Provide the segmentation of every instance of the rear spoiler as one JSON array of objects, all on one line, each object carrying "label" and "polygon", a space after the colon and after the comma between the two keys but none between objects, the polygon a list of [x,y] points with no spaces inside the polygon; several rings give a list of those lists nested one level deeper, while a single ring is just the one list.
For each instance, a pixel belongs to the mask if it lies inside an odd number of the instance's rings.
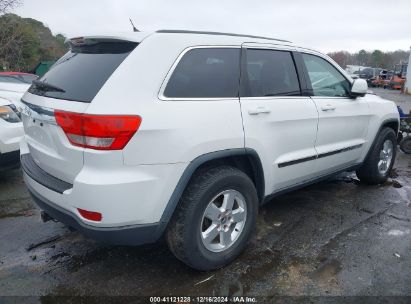
[{"label": "rear spoiler", "polygon": [[100,35],[80,36],[66,39],[65,42],[66,43],[74,46],[91,45],[101,42],[134,42],[139,43],[147,37],[153,33],[145,32],[133,32],[129,33],[123,33],[111,35]]}]

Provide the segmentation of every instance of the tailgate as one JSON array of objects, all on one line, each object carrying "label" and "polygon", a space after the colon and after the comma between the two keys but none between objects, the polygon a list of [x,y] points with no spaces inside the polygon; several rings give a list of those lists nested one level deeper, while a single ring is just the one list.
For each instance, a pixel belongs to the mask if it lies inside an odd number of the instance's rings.
[{"label": "tailgate", "polygon": [[[77,175],[83,167],[83,148],[72,146],[60,126],[58,126],[54,117],[54,110],[57,105],[60,105],[58,109],[67,111],[83,113],[89,104],[72,102],[62,104],[62,102],[43,97],[36,96],[31,94],[25,94],[23,101],[22,119],[25,131],[25,138],[32,157],[35,163],[42,169],[51,175],[66,182],[72,183]],[[53,102],[55,104],[52,109]]]}]

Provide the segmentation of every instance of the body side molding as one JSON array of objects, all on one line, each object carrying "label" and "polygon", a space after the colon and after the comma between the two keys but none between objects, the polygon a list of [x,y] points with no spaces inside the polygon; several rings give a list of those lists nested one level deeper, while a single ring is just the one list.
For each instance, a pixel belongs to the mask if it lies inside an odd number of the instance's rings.
[{"label": "body side molding", "polygon": [[349,151],[360,148],[364,145],[363,144],[359,144],[357,145],[351,146],[344,148],[339,149],[324,153],[320,154],[316,156],[312,156],[306,157],[299,159],[294,160],[281,163],[278,163],[278,167],[281,168],[297,164],[304,162],[313,160],[326,157],[337,154]]}]

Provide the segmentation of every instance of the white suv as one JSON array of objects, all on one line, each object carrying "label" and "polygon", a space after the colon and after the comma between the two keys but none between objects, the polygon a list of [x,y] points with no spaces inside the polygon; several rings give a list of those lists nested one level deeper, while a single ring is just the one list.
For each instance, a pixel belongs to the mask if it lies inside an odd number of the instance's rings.
[{"label": "white suv", "polygon": [[23,121],[26,134],[21,144],[21,158],[26,183],[36,202],[44,211],[44,220],[56,219],[86,235],[108,243],[135,245],[156,241],[164,234],[173,253],[191,267],[202,270],[216,269],[232,261],[245,247],[255,227],[258,207],[274,196],[347,170],[356,170],[361,181],[372,184],[381,183],[386,180],[395,159],[399,116],[395,104],[368,93],[365,80],[352,80],[336,63],[321,53],[294,45],[286,41],[260,37],[220,33],[163,30],[153,33],[131,33],[122,35],[82,37],[69,40],[72,49],[24,95]]},{"label": "white suv", "polygon": [[17,167],[18,167],[20,161],[19,144],[24,132],[19,112],[17,110],[16,106],[9,100],[0,97],[0,172]]}]

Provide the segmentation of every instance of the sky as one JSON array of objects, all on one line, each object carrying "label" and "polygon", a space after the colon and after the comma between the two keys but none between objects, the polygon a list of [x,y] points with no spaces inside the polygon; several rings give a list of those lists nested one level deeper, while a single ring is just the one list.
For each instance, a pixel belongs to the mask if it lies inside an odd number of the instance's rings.
[{"label": "sky", "polygon": [[129,19],[133,20],[137,28],[142,31],[152,31],[160,29],[178,29],[216,31],[265,36],[289,40],[298,45],[309,47],[325,52],[344,50],[355,52],[361,49],[391,51],[399,49],[408,50],[411,46],[411,0],[397,0],[393,1],[381,0],[281,0],[162,0],[22,0],[22,5],[13,11],[23,17],[30,17],[41,21],[51,29],[54,34],[61,33],[69,37],[91,34],[98,34],[132,30]]}]

